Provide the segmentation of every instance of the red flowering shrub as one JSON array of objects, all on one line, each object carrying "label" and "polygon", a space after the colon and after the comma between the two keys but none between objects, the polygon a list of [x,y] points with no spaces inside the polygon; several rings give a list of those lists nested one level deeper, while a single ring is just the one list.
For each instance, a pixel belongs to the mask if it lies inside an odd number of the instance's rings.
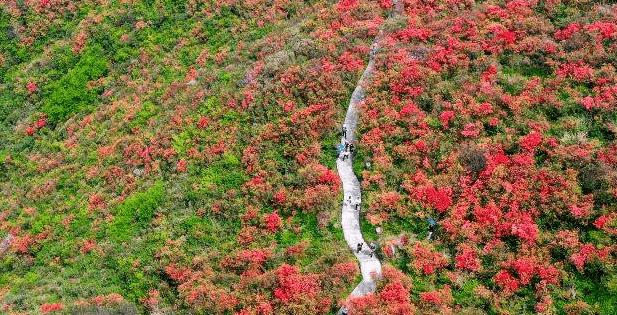
[{"label": "red flowering shrub", "polygon": [[442,125],[444,129],[448,129],[449,125],[449,121],[453,119],[455,115],[455,112],[450,110],[449,110],[441,113],[439,117],[441,121]]},{"label": "red flowering shrub", "polygon": [[89,196],[89,201],[88,210],[101,210],[105,209],[106,205],[106,203],[102,196],[98,194],[93,194]]},{"label": "red flowering shrub", "polygon": [[272,233],[276,232],[282,224],[282,220],[279,215],[275,212],[273,212],[273,213],[265,215],[266,228]]},{"label": "red flowering shrub", "polygon": [[428,292],[424,292],[420,293],[420,297],[422,301],[428,304],[439,305],[445,304],[445,305],[449,304],[453,302],[453,298],[451,293],[451,289],[449,285],[445,285],[442,289],[435,291]]},{"label": "red flowering shrub", "polygon": [[40,306],[40,310],[45,314],[48,314],[54,311],[58,311],[64,309],[64,305],[61,303],[47,303]]},{"label": "red flowering shrub", "polygon": [[87,253],[93,250],[93,249],[96,245],[96,240],[87,240],[80,249],[81,252],[83,253]]},{"label": "red flowering shrub", "polygon": [[525,136],[520,139],[520,147],[526,150],[532,150],[536,148],[542,141],[542,137],[539,133],[535,132],[533,132]]},{"label": "red flowering shrub", "polygon": [[510,294],[518,290],[519,286],[519,285],[518,281],[508,272],[502,270],[496,274],[494,279],[496,284],[499,285],[506,294]]},{"label": "red flowering shrub", "polygon": [[355,59],[353,55],[348,52],[344,52],[339,58],[339,62],[343,65],[343,68],[347,71],[355,71],[363,68],[363,61],[360,59]]},{"label": "red flowering shrub", "polygon": [[480,266],[480,261],[476,251],[465,244],[462,244],[459,248],[458,253],[455,258],[456,264],[454,265],[458,268],[465,269],[473,271],[477,271]]},{"label": "red flowering shrub", "polygon": [[206,129],[210,121],[207,117],[201,117],[198,122],[197,125],[199,129]]},{"label": "red flowering shrub", "polygon": [[390,266],[386,265],[382,271],[382,281],[379,286],[378,292],[360,297],[356,297],[348,301],[349,314],[382,314],[386,315],[405,314],[413,314],[417,311],[415,305],[411,302],[409,294],[410,287],[410,279],[399,271]]},{"label": "red flowering shrub", "polygon": [[26,90],[30,93],[33,93],[37,91],[38,89],[37,85],[33,82],[32,81],[28,82],[26,86]]},{"label": "red flowering shrub", "polygon": [[337,6],[337,9],[340,11],[348,11],[358,6],[358,1],[356,0],[340,0]]},{"label": "red flowering shrub", "polygon": [[554,34],[554,38],[560,40],[565,40],[570,39],[573,34],[576,33],[581,30],[580,24],[578,23],[572,23],[568,25],[567,25],[565,29],[561,30],[559,30]]},{"label": "red flowering shrub", "polygon": [[408,188],[415,200],[422,202],[425,206],[434,208],[438,210],[439,212],[443,212],[447,209],[452,205],[452,197],[453,190],[449,187],[440,187],[436,188],[429,184],[423,187],[421,186],[416,186]]},{"label": "red flowering shrub", "polygon": [[279,204],[283,204],[286,202],[287,198],[287,196],[284,190],[279,190],[273,197],[274,200]]},{"label": "red flowering shrub", "polygon": [[448,260],[442,253],[438,252],[431,246],[424,247],[421,242],[416,242],[413,246],[407,247],[406,246],[405,250],[412,258],[411,264],[416,271],[416,272],[425,274],[426,275],[432,274],[438,270],[443,268],[448,265]]},{"label": "red flowering shrub", "polygon": [[617,37],[617,23],[609,23],[597,21],[591,24],[585,26],[585,30],[591,32],[598,32],[598,38],[602,40],[613,38]]},{"label": "red flowering shrub", "polygon": [[478,137],[480,133],[481,129],[480,125],[472,123],[469,123],[465,125],[463,130],[461,133],[463,136],[473,138]]},{"label": "red flowering shrub", "polygon": [[180,172],[186,172],[187,168],[186,170],[187,160],[185,159],[180,159],[177,164],[177,171]]},{"label": "red flowering shrub", "polygon": [[503,39],[506,44],[510,44],[514,43],[516,39],[516,35],[514,32],[510,31],[503,31],[497,34],[497,36],[498,38]]},{"label": "red flowering shrub", "polygon": [[296,303],[302,301],[307,301],[313,299],[318,295],[320,290],[318,284],[316,275],[304,275],[300,274],[295,266],[283,264],[275,272],[277,278],[278,284],[277,288],[274,289],[274,297],[285,304]]},{"label": "red flowering shrub", "polygon": [[36,128],[39,129],[45,126],[47,122],[45,118],[41,118],[37,121],[36,126]]},{"label": "red flowering shrub", "polygon": [[528,258],[519,258],[512,263],[513,268],[517,273],[520,280],[521,284],[525,285],[530,283],[531,279],[534,274],[535,268],[535,263],[532,259]]}]

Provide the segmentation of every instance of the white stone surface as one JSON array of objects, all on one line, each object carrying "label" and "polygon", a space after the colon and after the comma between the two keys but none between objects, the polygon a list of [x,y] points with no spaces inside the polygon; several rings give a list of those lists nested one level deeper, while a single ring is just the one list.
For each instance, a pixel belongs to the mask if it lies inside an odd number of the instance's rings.
[{"label": "white stone surface", "polygon": [[[361,193],[360,184],[353,171],[352,163],[353,157],[342,159],[345,152],[341,152],[337,160],[337,166],[338,172],[343,184],[344,196],[342,207],[342,226],[346,242],[357,258],[359,262],[363,279],[350,294],[349,298],[363,295],[374,292],[376,288],[374,277],[378,277],[381,273],[381,264],[375,255],[371,255],[368,243],[363,239],[359,222],[362,205],[356,208],[355,204],[361,202]],[[355,140],[359,116],[359,106],[365,97],[364,86],[366,81],[374,69],[374,56],[379,52],[380,46],[379,42],[383,35],[383,29],[379,31],[376,40],[371,47],[369,63],[351,96],[345,119],[342,125],[347,127],[346,133],[346,137],[341,137],[341,144]],[[401,1],[393,1],[394,9],[388,17],[392,17],[401,14],[404,9]],[[358,243],[363,243],[362,250],[358,253],[356,252]],[[349,196],[351,196],[351,202],[348,202]],[[343,311],[342,307],[339,313]]]},{"label": "white stone surface", "polygon": [[[341,152],[337,161],[337,166],[338,172],[343,184],[344,196],[342,210],[342,226],[346,242],[359,261],[363,279],[352,292],[350,297],[359,296],[374,292],[375,288],[375,283],[371,274],[377,275],[381,273],[381,264],[375,255],[370,255],[370,250],[368,245],[362,237],[359,219],[360,213],[362,206],[356,208],[355,203],[361,200],[361,193],[360,184],[357,178],[353,172],[352,162],[352,158],[342,159],[346,152]],[[374,60],[371,58],[368,65],[351,97],[344,124],[347,126],[347,138],[341,137],[341,143],[350,142],[355,139],[355,133],[359,117],[358,110],[359,103],[364,100],[364,92],[362,85],[371,72],[374,66]],[[358,254],[356,251],[358,243],[363,243],[362,249]],[[351,197],[351,202],[347,202]]]}]

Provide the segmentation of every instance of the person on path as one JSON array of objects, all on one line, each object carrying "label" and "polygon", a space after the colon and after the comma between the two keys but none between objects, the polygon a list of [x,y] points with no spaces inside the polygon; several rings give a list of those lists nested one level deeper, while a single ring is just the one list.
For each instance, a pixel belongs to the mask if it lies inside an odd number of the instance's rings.
[{"label": "person on path", "polygon": [[355,210],[358,210],[359,204],[360,206],[361,201],[360,197],[356,197],[356,201],[355,199],[356,203],[355,206]]},{"label": "person on path", "polygon": [[349,142],[345,141],[345,151],[348,151],[349,147],[350,143],[349,145]]},{"label": "person on path", "polygon": [[370,253],[370,257],[372,258],[375,251],[377,247],[375,243],[370,243],[369,245]]},{"label": "person on path", "polygon": [[357,246],[357,253],[358,253],[362,250],[363,244],[364,243],[358,243]]},{"label": "person on path", "polygon": [[352,202],[351,197],[351,195],[349,195],[347,201],[350,206],[351,206]]},{"label": "person on path", "polygon": [[344,124],[342,127],[342,135],[346,140],[346,136],[347,128]]},{"label": "person on path", "polygon": [[349,150],[351,154],[353,154],[355,149],[355,147],[353,143],[349,145]]},{"label": "person on path", "polygon": [[349,153],[348,152],[344,152],[343,155],[342,159],[343,161],[347,158],[349,157]]},{"label": "person on path", "polygon": [[344,145],[339,143],[337,146],[337,155],[341,155],[339,154],[344,151]]}]

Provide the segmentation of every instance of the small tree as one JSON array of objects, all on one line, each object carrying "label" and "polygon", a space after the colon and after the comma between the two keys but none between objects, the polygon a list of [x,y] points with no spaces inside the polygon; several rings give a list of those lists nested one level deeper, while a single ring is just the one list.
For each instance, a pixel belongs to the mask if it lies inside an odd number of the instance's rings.
[{"label": "small tree", "polygon": [[484,151],[474,146],[465,146],[461,151],[459,157],[459,161],[463,167],[472,173],[472,178],[474,182],[477,178],[477,176],[486,166],[486,160],[484,156]]}]

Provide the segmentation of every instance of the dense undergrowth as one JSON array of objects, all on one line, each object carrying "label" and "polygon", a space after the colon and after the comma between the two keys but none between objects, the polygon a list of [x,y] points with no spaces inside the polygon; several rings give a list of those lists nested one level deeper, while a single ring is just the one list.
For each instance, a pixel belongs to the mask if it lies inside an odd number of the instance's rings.
[{"label": "dense undergrowth", "polygon": [[[335,4],[325,1],[7,1],[0,2],[0,236],[6,245],[0,249],[0,297],[2,312],[17,314],[50,313],[75,313],[326,314],[335,312],[340,302],[354,286],[359,269],[344,241],[338,216],[341,184],[334,170],[334,141],[350,92],[361,69],[368,47],[385,12],[376,4],[369,3],[344,22]],[[340,62],[342,58],[356,62],[352,68]]]},{"label": "dense undergrowth", "polygon": [[[388,264],[378,294],[352,301],[352,309],[361,314],[464,314],[613,314],[617,312],[617,246],[617,178],[615,154],[617,83],[617,6],[611,1],[403,1],[406,15],[388,22],[388,36],[384,41],[363,110],[356,170],[362,173],[365,206],[363,228],[377,238],[374,229],[381,225],[380,246]],[[429,216],[438,220],[437,238],[428,239]]]},{"label": "dense undergrowth", "polygon": [[[617,295],[616,251],[617,221],[616,123],[617,7],[609,1],[516,0],[512,1],[399,1],[406,14],[385,20],[393,4],[389,1],[142,1],[0,0],[0,242],[0,304],[2,312],[18,314],[51,313],[332,314],[357,282],[358,265],[343,240],[339,216],[341,183],[334,170],[335,144],[348,99],[363,68],[377,30],[383,25],[386,35],[363,109],[355,168],[362,182],[365,203],[362,223],[365,239],[377,241],[386,266],[377,294],[350,302],[355,314],[614,314]],[[439,221],[436,239],[427,241],[427,216]]]}]

